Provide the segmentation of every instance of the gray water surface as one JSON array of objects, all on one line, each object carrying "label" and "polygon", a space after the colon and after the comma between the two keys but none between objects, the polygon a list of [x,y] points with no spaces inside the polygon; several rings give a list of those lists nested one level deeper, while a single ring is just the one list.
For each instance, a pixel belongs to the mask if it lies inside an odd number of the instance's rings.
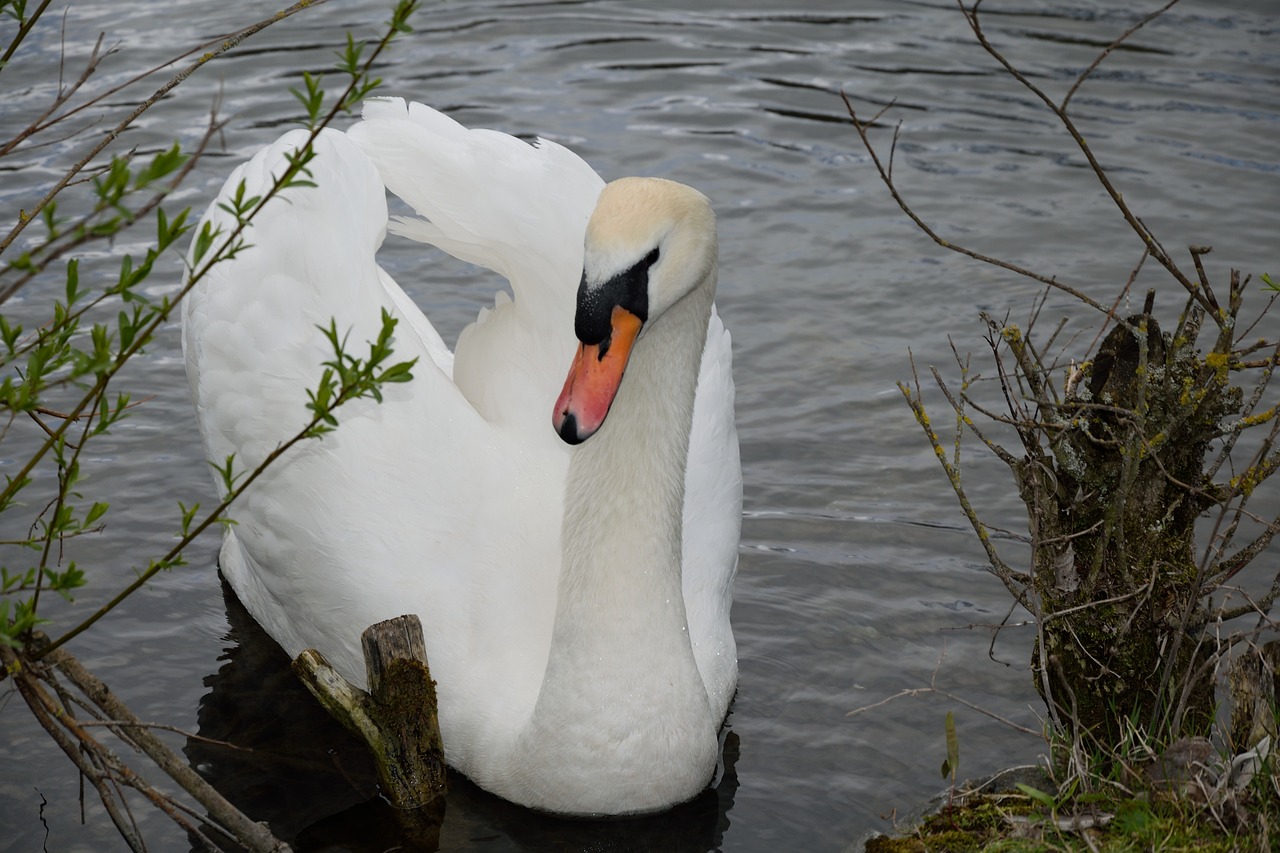
[{"label": "gray water surface", "polygon": [[[378,69],[386,92],[430,103],[469,125],[547,136],[572,148],[607,178],[649,173],[693,184],[713,199],[721,228],[720,311],[734,338],[746,509],[734,615],[742,671],[719,788],[687,807],[657,819],[597,824],[554,820],[509,806],[457,780],[440,839],[445,850],[841,850],[941,788],[945,712],[956,711],[964,776],[1036,759],[1043,743],[936,694],[901,699],[851,718],[847,712],[930,683],[1036,731],[1038,702],[1027,671],[1032,629],[1015,626],[990,639],[1010,609],[895,383],[912,375],[907,352],[955,377],[948,335],[961,352],[983,352],[978,311],[1027,317],[1040,287],[929,243],[895,206],[847,121],[841,89],[866,118],[894,102],[871,136],[884,152],[900,120],[894,176],[913,205],[946,238],[1042,271],[1110,303],[1142,252],[1061,128],[977,46],[954,4],[897,0],[679,3],[586,1],[429,3]],[[1173,253],[1190,242],[1213,244],[1209,274],[1224,283],[1228,268],[1280,274],[1280,25],[1274,2],[1187,2],[1116,51],[1073,100],[1076,121],[1131,203]],[[171,737],[229,796],[284,835],[343,842],[367,851],[386,847],[362,759],[294,686],[285,659],[222,597],[213,535],[188,552],[190,566],[162,575],[71,648],[144,718],[259,748],[252,756]],[[73,605],[52,609],[53,633],[92,610],[170,544],[179,520],[174,500],[212,502],[173,327],[120,383],[150,401],[94,448],[84,495],[113,502],[105,533],[68,546],[92,579]],[[347,31],[369,38],[389,13],[386,2],[356,0],[324,4],[272,27],[192,78],[125,137],[143,151],[198,139],[217,95],[231,122],[175,201],[203,208],[232,167],[297,122],[299,71],[328,68]],[[0,684],[0,849],[124,850],[89,791],[81,826],[76,774],[5,684]],[[82,59],[99,31],[121,47],[99,74],[104,86],[266,14],[258,3],[105,0],[71,6],[64,22],[69,69]],[[1080,70],[1151,5],[1023,0],[985,4],[987,33],[1039,85],[1060,97]],[[502,283],[416,246],[390,240],[381,259],[451,341]],[[6,136],[52,97],[61,26],[50,23],[0,76],[0,136]],[[10,222],[86,143],[73,139],[31,156],[29,168],[0,172],[0,216]],[[1006,472],[976,452],[964,465],[971,496],[992,524],[1018,531],[1026,520]],[[139,802],[133,809],[153,850],[188,850],[187,838]],[[1176,312],[1183,297],[1149,264],[1134,289],[1158,288],[1158,311]],[[110,276],[130,243],[100,248],[82,275]],[[35,318],[51,295],[28,291],[5,310]],[[12,434],[0,464],[10,474],[27,439]],[[1042,310],[1052,322],[1075,307],[1055,291]],[[173,291],[181,271],[172,259],[152,295]],[[1022,560],[1017,542],[1002,540],[1007,559]],[[937,420],[945,422],[940,395],[929,394]],[[1275,338],[1274,317],[1256,331]]]}]

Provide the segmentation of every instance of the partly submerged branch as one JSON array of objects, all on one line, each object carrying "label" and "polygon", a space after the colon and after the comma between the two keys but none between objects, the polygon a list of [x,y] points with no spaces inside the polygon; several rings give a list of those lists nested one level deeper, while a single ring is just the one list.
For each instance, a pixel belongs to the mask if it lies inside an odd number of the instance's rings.
[{"label": "partly submerged branch", "polygon": [[[265,825],[252,821],[227,801],[195,771],[183,757],[169,748],[99,679],[92,675],[73,657],[60,650],[50,650],[43,663],[19,662],[15,651],[0,644],[0,660],[16,682],[19,691],[37,719],[98,792],[107,812],[132,850],[144,852],[147,848],[124,800],[122,787],[134,788],[188,833],[204,839],[209,849],[219,849],[198,825],[210,820],[252,853],[286,853],[290,847],[275,837]],[[203,817],[146,781],[88,731],[89,726],[74,715],[67,688],[58,682],[52,666],[85,698],[81,703],[109,718],[111,727],[127,744],[143,753],[208,811],[209,818]],[[32,641],[39,646],[44,638],[37,636]]]}]

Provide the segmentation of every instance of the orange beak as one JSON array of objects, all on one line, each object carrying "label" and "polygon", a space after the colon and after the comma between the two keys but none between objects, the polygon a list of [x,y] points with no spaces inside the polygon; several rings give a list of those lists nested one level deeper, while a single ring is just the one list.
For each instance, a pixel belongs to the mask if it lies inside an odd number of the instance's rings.
[{"label": "orange beak", "polygon": [[579,444],[595,433],[603,423],[618,390],[631,351],[643,321],[629,310],[616,306],[612,310],[610,321],[611,332],[600,344],[580,344],[553,412],[553,426],[562,439],[570,444]]}]

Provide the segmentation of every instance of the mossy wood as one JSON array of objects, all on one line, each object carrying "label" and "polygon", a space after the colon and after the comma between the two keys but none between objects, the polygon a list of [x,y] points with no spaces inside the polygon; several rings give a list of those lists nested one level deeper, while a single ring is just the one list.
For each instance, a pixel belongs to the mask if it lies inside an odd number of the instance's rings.
[{"label": "mossy wood", "polygon": [[[1227,360],[1218,350],[1231,347],[1229,336],[1202,358],[1195,346],[1199,322],[1180,324],[1177,335],[1164,334],[1152,314],[1150,294],[1143,312],[1111,328],[1092,363],[1083,367],[1057,411],[1041,411],[1050,441],[1023,441],[1028,453],[1015,470],[1028,513],[1034,549],[1034,583],[1042,609],[1042,631],[1032,658],[1041,694],[1066,722],[1108,744],[1117,742],[1127,721],[1201,734],[1207,731],[1214,714],[1212,658],[1217,646],[1199,640],[1207,620],[1202,572],[1195,556],[1195,526],[1202,513],[1221,499],[1203,467],[1210,443],[1224,433],[1223,421],[1240,410],[1242,392],[1228,382]],[[1015,353],[1023,342],[1011,340]]]},{"label": "mossy wood", "polygon": [[1235,754],[1252,748],[1268,735],[1274,744],[1280,740],[1280,722],[1277,718],[1277,709],[1280,705],[1280,640],[1274,640],[1257,647],[1250,647],[1233,659],[1229,667],[1228,685],[1231,702],[1231,747]]},{"label": "mossy wood", "polygon": [[442,803],[446,787],[446,768],[438,723],[435,684],[430,675],[421,625],[416,616],[408,615],[378,623],[363,631],[362,646],[367,669],[368,693],[348,683],[316,650],[304,650],[292,664],[304,684],[331,715],[367,744],[374,758],[384,795],[400,810],[418,810]]}]

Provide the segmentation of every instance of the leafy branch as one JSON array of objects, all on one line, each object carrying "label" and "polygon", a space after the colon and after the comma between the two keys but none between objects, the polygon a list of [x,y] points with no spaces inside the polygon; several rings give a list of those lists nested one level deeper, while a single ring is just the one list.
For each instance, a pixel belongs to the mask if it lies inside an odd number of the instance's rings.
[{"label": "leafy branch", "polygon": [[307,406],[313,417],[291,437],[272,450],[256,468],[246,474],[235,472],[234,454],[227,457],[222,465],[213,465],[219,476],[226,496],[198,522],[193,523],[199,505],[189,507],[180,504],[182,515],[181,538],[165,555],[150,562],[134,581],[83,621],[37,652],[36,657],[42,657],[85,631],[158,573],[183,564],[182,553],[193,540],[215,523],[226,523],[226,511],[262,474],[301,441],[322,437],[338,425],[336,413],[339,408],[353,401],[369,398],[381,403],[383,384],[409,382],[416,359],[391,364],[393,332],[398,321],[383,308],[381,328],[377,339],[369,344],[369,355],[363,359],[346,352],[346,337],[340,337],[333,320],[328,329],[320,327],[334,348],[334,358],[324,363],[325,368],[316,388],[308,391],[309,402]]},{"label": "leafy branch", "polygon": [[[194,227],[190,207],[173,214],[163,203],[185,180],[222,126],[216,100],[204,135],[190,151],[175,145],[141,158],[135,149],[103,159],[122,133],[191,74],[271,24],[325,0],[300,0],[271,18],[205,44],[94,94],[83,95],[105,59],[117,52],[97,40],[78,77],[64,86],[61,77],[51,103],[12,138],[0,141],[0,159],[79,135],[84,126],[53,139],[54,131],[123,90],[183,61],[189,62],[86,147],[42,197],[26,207],[0,241],[0,303],[47,280],[59,264],[65,264],[65,285],[48,295],[48,311],[30,330],[8,315],[0,317],[0,440],[15,440],[16,426],[29,421],[39,430],[0,487],[0,512],[12,511],[22,491],[37,481],[52,494],[41,495],[26,535],[2,543],[27,554],[17,567],[0,566],[0,679],[11,678],[34,716],[100,795],[107,812],[132,850],[146,849],[139,828],[123,796],[131,788],[212,850],[221,844],[201,824],[216,826],[251,851],[287,850],[268,830],[236,811],[158,740],[65,650],[64,644],[86,631],[159,572],[183,564],[184,550],[210,526],[234,523],[226,516],[236,499],[301,440],[322,438],[337,427],[340,407],[359,400],[381,402],[384,384],[409,381],[414,361],[394,362],[392,346],[396,320],[383,312],[381,329],[364,354],[353,352],[336,319],[322,330],[334,352],[308,396],[306,425],[249,471],[237,471],[234,456],[217,465],[223,480],[219,504],[208,511],[179,501],[179,531],[173,546],[138,570],[132,583],[51,643],[37,631],[43,597],[55,592],[67,598],[87,580],[84,566],[63,559],[66,540],[102,530],[110,506],[104,500],[86,504],[79,490],[90,458],[84,452],[91,440],[106,433],[139,404],[112,387],[120,372],[150,343],[184,297],[216,266],[248,248],[248,229],[263,208],[286,189],[311,187],[312,142],[320,131],[382,83],[370,71],[394,37],[406,31],[417,0],[398,0],[382,37],[359,43],[350,35],[335,67],[345,82],[332,102],[317,77],[306,77],[308,137],[260,195],[249,195],[243,183],[224,200],[224,227]],[[105,285],[92,287],[81,256],[90,244],[106,242],[146,221],[154,221],[154,237],[142,253],[125,253]],[[142,752],[208,810],[209,818],[147,782],[92,734],[97,723]],[[191,240],[184,279],[177,291],[156,299],[143,290],[176,244]],[[1,73],[50,3],[29,11],[27,0],[0,0],[0,13],[18,21],[18,33],[4,49]],[[68,189],[88,187],[88,195],[60,205]],[[93,720],[78,719],[77,709],[88,710]],[[77,697],[59,676],[81,692]]]},{"label": "leafy branch", "polygon": [[[246,248],[242,234],[268,202],[287,188],[309,186],[307,165],[314,156],[312,141],[360,93],[368,93],[380,82],[367,72],[395,35],[408,30],[407,18],[415,8],[416,0],[402,0],[396,7],[387,30],[363,64],[355,64],[362,54],[351,43],[340,68],[350,76],[348,84],[327,114],[311,116],[315,120],[306,142],[288,157],[287,166],[262,196],[247,196],[242,182],[226,207],[236,224],[225,234],[207,223],[194,238],[189,276],[177,295],[152,306],[136,290],[150,274],[158,255],[188,232],[189,208],[170,221],[161,208],[157,213],[158,242],[136,266],[131,254],[123,257],[118,282],[90,303],[72,310],[84,293],[79,289],[76,262],[69,264],[65,303],[55,302],[53,322],[23,345],[16,343],[22,328],[2,322],[0,334],[11,358],[26,355],[26,369],[17,383],[9,376],[0,385],[0,407],[19,413],[36,408],[48,387],[92,377],[94,381],[56,427],[47,431],[44,441],[0,490],[0,513],[11,504],[18,492],[31,483],[31,473],[52,450],[59,470],[59,489],[54,501],[55,516],[63,510],[70,483],[62,468],[68,428],[88,412],[80,442],[74,445],[75,458],[87,437],[104,433],[127,409],[127,398],[119,397],[113,407],[106,394],[111,380],[147,344],[183,297],[217,265]],[[131,176],[127,162],[119,160],[94,184],[103,209],[115,208],[129,187],[144,186],[176,162],[176,154],[161,154],[146,173]],[[80,318],[91,307],[109,297],[118,297],[133,309],[119,312],[115,333],[96,323],[91,333],[92,351],[81,351],[71,345]],[[61,527],[46,526],[44,557],[37,571],[35,601],[11,628],[0,623],[0,633],[13,637],[30,628],[52,544]],[[159,570],[176,564],[174,554],[156,561],[140,577],[147,580]],[[136,217],[127,216],[109,222],[105,232],[113,233]],[[109,610],[142,584],[137,580],[105,609]],[[320,394],[332,393],[333,389],[321,386]],[[62,372],[55,384],[47,378]]]},{"label": "leafy branch", "polygon": [[271,25],[313,5],[309,0],[300,0],[273,16],[228,36],[214,49],[206,52],[171,78],[103,135],[63,176],[33,207],[25,211],[9,232],[0,241],[0,255],[10,246],[32,221],[40,217],[46,207],[77,179],[81,172],[143,114],[201,67],[237,46],[247,38]]}]

